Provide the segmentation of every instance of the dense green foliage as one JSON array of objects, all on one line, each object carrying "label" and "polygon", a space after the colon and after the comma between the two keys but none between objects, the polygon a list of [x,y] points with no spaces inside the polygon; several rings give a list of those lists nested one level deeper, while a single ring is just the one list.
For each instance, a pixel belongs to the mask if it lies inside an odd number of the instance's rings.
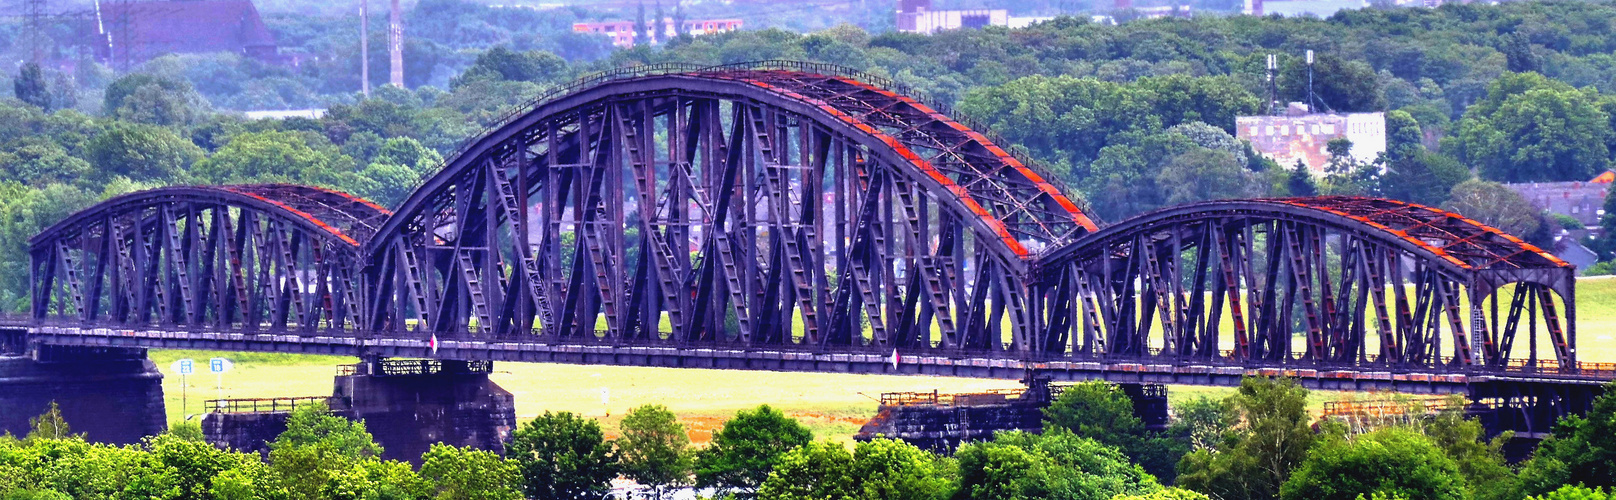
[{"label": "dense green foliage", "polygon": [[956,452],[960,473],[960,486],[954,498],[958,500],[1044,499],[1063,500],[1106,500],[1118,495],[1149,493],[1160,488],[1155,479],[1117,450],[1098,441],[1056,427],[1040,435],[1015,431],[998,433],[992,442],[966,444]]},{"label": "dense green foliage", "polygon": [[546,413],[521,425],[512,435],[511,441],[506,445],[506,456],[516,463],[523,477],[522,490],[527,497],[536,500],[568,500],[584,498],[598,498],[606,492],[610,482],[617,474],[617,456],[611,445],[605,441],[599,424],[593,420],[584,419],[568,412]]},{"label": "dense green foliage", "polygon": [[879,439],[859,443],[851,453],[841,444],[825,442],[811,442],[787,453],[758,490],[758,497],[779,500],[847,499],[852,500],[945,500],[954,490],[956,470],[952,461],[898,441]]},{"label": "dense green foliage", "polygon": [[1154,476],[1168,482],[1173,480],[1175,465],[1187,449],[1182,442],[1146,430],[1141,420],[1134,415],[1132,400],[1115,385],[1101,381],[1089,381],[1075,384],[1066,388],[1044,411],[1046,429],[1065,431],[1120,450]]},{"label": "dense green foliage", "polygon": [[799,423],[767,405],[763,405],[755,409],[740,411],[714,435],[708,447],[697,453],[694,468],[697,487],[718,487],[735,491],[738,497],[749,498],[780,462],[783,455],[790,450],[810,443],[813,437],[810,431]]},{"label": "dense green foliage", "polygon": [[1222,440],[1210,449],[1198,449],[1185,456],[1179,464],[1178,485],[1222,499],[1270,499],[1279,497],[1282,485],[1290,478],[1292,471],[1304,461],[1317,438],[1310,426],[1310,418],[1306,411],[1306,390],[1289,380],[1271,381],[1263,379],[1249,378],[1243,381],[1238,393],[1230,397],[1229,404],[1237,424]]},{"label": "dense green foliage", "polygon": [[1460,500],[1467,498],[1467,486],[1459,473],[1457,464],[1429,439],[1413,430],[1393,427],[1351,437],[1335,437],[1327,439],[1310,450],[1307,458],[1281,487],[1281,498],[1287,500],[1315,499],[1320,500],[1349,500],[1378,493],[1415,499]]},{"label": "dense green foliage", "polygon": [[692,455],[689,438],[684,427],[667,407],[660,405],[645,405],[629,410],[620,424],[622,435],[615,443],[619,453],[624,475],[646,485],[660,489],[667,486],[680,486],[688,483],[692,469]]}]

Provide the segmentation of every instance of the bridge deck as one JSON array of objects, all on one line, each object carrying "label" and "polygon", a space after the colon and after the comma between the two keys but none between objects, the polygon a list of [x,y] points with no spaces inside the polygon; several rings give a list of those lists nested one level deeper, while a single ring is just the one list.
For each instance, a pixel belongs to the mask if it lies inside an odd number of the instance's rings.
[{"label": "bridge deck", "polygon": [[947,356],[911,356],[898,352],[896,366],[891,355],[815,350],[794,350],[787,346],[748,349],[693,343],[682,346],[625,345],[620,343],[541,343],[511,339],[471,340],[440,340],[435,350],[428,339],[320,336],[273,333],[228,333],[90,328],[67,326],[35,326],[27,332],[34,341],[55,345],[215,350],[525,362],[745,370],[969,377],[1020,380],[1032,371],[1053,381],[1103,380],[1107,381],[1236,387],[1245,376],[1292,377],[1309,389],[1356,391],[1389,391],[1431,394],[1464,393],[1470,384],[1489,382],[1514,382],[1593,386],[1610,381],[1616,373],[1605,365],[1589,365],[1577,374],[1530,372],[1518,366],[1516,371],[1458,371],[1446,373],[1341,367],[1299,368],[1248,367],[1200,360],[1128,359],[1005,359],[1005,353],[959,353]]}]

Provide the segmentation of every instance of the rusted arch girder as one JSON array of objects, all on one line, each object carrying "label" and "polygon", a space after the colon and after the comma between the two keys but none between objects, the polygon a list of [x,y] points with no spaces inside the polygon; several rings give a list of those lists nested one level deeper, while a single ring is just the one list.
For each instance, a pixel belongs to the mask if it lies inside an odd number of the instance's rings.
[{"label": "rusted arch girder", "polygon": [[[1537,365],[1540,326],[1550,352],[1543,355],[1564,367],[1575,367],[1574,268],[1518,238],[1448,211],[1390,200],[1349,197],[1214,201],[1169,208],[1114,225],[1042,256],[1034,294],[1050,313],[1041,340],[1045,350],[1080,356],[1197,359],[1278,364],[1447,368]],[[1524,356],[1516,346],[1518,333],[1527,338]]]},{"label": "rusted arch girder", "polygon": [[729,69],[620,79],[548,101],[475,143],[415,193],[367,247],[375,291],[371,328],[382,330],[430,330],[438,335],[502,335],[619,342],[729,342],[735,345],[865,345],[1027,350],[1037,321],[1025,299],[1024,277],[1034,248],[1066,242],[1093,229],[1093,224],[1045,178],[975,133],[915,100],[843,77],[797,72]]},{"label": "rusted arch girder", "polygon": [[283,184],[246,185],[161,188],[115,197],[73,215],[32,238],[33,316],[113,327],[164,327],[237,331],[304,331],[353,329],[358,325],[359,247],[391,213],[369,201],[327,189]]}]

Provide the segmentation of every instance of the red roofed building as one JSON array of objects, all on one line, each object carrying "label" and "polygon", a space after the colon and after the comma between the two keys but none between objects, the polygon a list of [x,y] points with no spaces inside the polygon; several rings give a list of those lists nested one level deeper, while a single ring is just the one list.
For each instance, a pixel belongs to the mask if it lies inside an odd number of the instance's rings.
[{"label": "red roofed building", "polygon": [[98,58],[116,67],[126,67],[167,54],[229,52],[275,64],[290,62],[279,56],[275,37],[265,26],[252,2],[248,0],[204,0],[195,1],[99,2],[96,53]]}]

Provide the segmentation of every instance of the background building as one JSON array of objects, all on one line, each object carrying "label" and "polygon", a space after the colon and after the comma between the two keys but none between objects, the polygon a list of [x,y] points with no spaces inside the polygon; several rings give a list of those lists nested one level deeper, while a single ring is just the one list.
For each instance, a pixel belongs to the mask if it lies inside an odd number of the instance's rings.
[{"label": "background building", "polygon": [[933,10],[931,0],[899,0],[896,24],[898,31],[909,33],[930,34],[938,31],[954,29],[979,29],[989,26],[999,26],[1013,28],[1025,27],[1037,22],[1053,19],[1052,17],[1022,17],[1010,16],[1007,9]]},{"label": "background building", "polygon": [[[613,45],[619,47],[633,47],[635,42],[636,21],[608,21],[598,22],[574,23],[573,32],[601,33],[611,37]],[[739,30],[743,23],[741,19],[709,19],[705,20],[685,20],[682,32],[697,36],[707,34]],[[665,33],[659,40],[666,40],[677,36],[676,25],[673,18],[664,18]]]},{"label": "background building", "polygon": [[1580,243],[1587,237],[1600,237],[1599,220],[1604,215],[1603,204],[1616,178],[1616,172],[1607,171],[1589,181],[1564,182],[1515,183],[1506,185],[1538,208],[1552,214],[1574,218],[1583,226],[1579,229],[1562,228],[1555,235],[1556,244],[1553,253],[1558,257],[1577,266],[1579,272],[1598,262],[1598,254]]},{"label": "background building", "polygon": [[1384,113],[1310,113],[1306,104],[1291,103],[1283,116],[1237,116],[1237,137],[1251,142],[1255,150],[1289,169],[1300,159],[1314,173],[1322,173],[1330,158],[1327,146],[1332,139],[1344,138],[1352,142],[1351,157],[1360,162],[1372,162],[1386,150],[1385,125]]},{"label": "background building", "polygon": [[100,22],[93,45],[97,58],[114,67],[125,68],[167,54],[229,52],[273,64],[297,64],[297,60],[280,56],[275,36],[267,29],[253,3],[247,0],[107,2],[99,4]]}]

